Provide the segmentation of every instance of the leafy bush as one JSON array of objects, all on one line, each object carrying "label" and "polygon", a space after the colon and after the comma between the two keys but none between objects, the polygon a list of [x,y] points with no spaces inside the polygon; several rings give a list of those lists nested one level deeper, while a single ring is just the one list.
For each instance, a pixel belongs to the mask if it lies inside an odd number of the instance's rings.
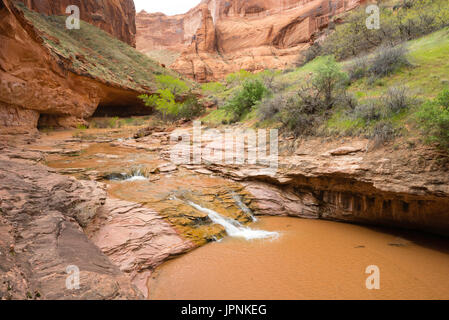
[{"label": "leafy bush", "polygon": [[447,89],[440,93],[440,95],[435,100],[424,103],[416,114],[419,126],[426,137],[426,141],[429,143],[437,143],[442,148],[449,151],[449,98],[449,89]]},{"label": "leafy bush", "polygon": [[143,100],[146,106],[154,108],[161,114],[164,121],[170,120],[185,119],[189,119],[189,120],[202,114],[204,110],[203,106],[199,102],[195,95],[191,94],[188,95],[186,100],[183,103],[176,101],[175,95],[168,89],[159,89],[156,94],[152,95],[142,95],[138,97]]},{"label": "leafy bush", "polygon": [[238,120],[264,97],[268,93],[267,89],[261,81],[257,80],[246,80],[243,84],[241,89],[236,92],[230,100],[226,103],[225,108],[226,111],[233,114],[236,122]]},{"label": "leafy bush", "polygon": [[159,88],[163,90],[168,90],[175,96],[185,93],[189,90],[189,88],[185,82],[177,78],[173,77],[169,75],[157,75],[156,77],[158,84]]},{"label": "leafy bush", "polygon": [[378,78],[387,76],[393,73],[401,67],[406,66],[410,64],[407,58],[407,49],[403,46],[398,46],[394,47],[388,46],[383,46],[377,50],[373,58],[370,62],[370,66],[368,70],[369,74],[374,78]]}]

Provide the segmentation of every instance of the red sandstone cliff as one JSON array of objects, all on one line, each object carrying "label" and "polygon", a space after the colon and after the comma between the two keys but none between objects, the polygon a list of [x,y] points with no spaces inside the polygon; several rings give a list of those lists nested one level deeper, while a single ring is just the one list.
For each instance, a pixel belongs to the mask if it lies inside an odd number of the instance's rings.
[{"label": "red sandstone cliff", "polygon": [[80,9],[81,19],[102,29],[117,38],[135,47],[136,42],[135,37],[136,32],[135,19],[136,12],[133,0],[99,0],[95,1],[77,0],[18,0],[24,3],[27,7],[37,12],[49,15],[65,15],[66,8],[71,5],[77,5]]},{"label": "red sandstone cliff", "polygon": [[141,12],[137,14],[137,49],[169,66],[173,69],[200,82],[221,79],[227,74],[242,69],[257,71],[269,68],[285,68],[294,63],[300,52],[308,47],[315,34],[328,25],[330,17],[352,9],[361,4],[363,0],[229,0],[203,0],[199,5],[183,15],[169,16],[159,13],[151,13]]},{"label": "red sandstone cliff", "polygon": [[[99,106],[118,113],[127,112],[139,113],[148,110],[137,97],[141,93],[151,92],[154,88],[154,72],[163,73],[167,71],[132,48],[93,26],[85,26],[75,33],[71,34],[59,24],[52,24],[40,14],[29,10],[22,6],[23,10],[15,6],[11,0],[0,0],[0,133],[23,133],[34,131],[38,125],[57,127],[72,127],[85,123],[85,119],[91,117]],[[89,2],[101,3],[101,1],[82,1],[86,6]],[[35,22],[30,15],[34,15],[39,22]],[[122,19],[117,17],[116,24]],[[55,19],[64,23],[63,19]],[[41,4],[46,1],[35,2]]]}]

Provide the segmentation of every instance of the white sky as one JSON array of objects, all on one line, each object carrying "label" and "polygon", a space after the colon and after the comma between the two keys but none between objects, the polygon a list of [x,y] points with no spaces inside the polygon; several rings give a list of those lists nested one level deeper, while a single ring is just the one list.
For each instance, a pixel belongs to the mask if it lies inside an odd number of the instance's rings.
[{"label": "white sky", "polygon": [[136,11],[139,12],[143,9],[147,12],[151,13],[152,12],[162,12],[168,15],[173,15],[178,14],[185,13],[189,10],[194,7],[202,1],[200,0],[134,0],[135,5],[136,7]]}]

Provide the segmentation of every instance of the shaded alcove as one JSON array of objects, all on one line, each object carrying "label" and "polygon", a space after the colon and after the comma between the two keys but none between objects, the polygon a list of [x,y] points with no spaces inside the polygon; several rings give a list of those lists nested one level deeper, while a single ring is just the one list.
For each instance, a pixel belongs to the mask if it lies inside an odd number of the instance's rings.
[{"label": "shaded alcove", "polygon": [[123,117],[142,116],[151,115],[153,112],[152,108],[146,107],[142,100],[138,98],[139,93],[135,92],[112,88],[108,88],[107,93],[100,101],[98,106],[92,117]]}]

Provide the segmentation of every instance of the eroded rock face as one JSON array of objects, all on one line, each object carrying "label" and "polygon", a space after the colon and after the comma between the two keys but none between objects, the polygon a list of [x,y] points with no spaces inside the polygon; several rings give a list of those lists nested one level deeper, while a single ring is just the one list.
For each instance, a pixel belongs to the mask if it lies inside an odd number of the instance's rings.
[{"label": "eroded rock face", "polygon": [[[6,148],[2,148],[0,162],[0,299],[137,299],[142,297],[131,284],[129,279],[87,238],[81,227],[86,225],[91,221],[97,210],[105,201],[105,192],[92,182],[83,182],[67,177],[55,174],[42,165],[36,164],[42,157],[41,153]],[[66,285],[68,266],[77,266],[80,271],[80,289],[70,290]]]},{"label": "eroded rock face", "polygon": [[[207,158],[210,153],[226,154],[226,150],[233,152],[233,141],[225,141],[218,131],[211,129],[202,132],[201,144],[203,159],[201,164],[192,162],[187,165],[190,169],[206,168],[209,173],[214,173],[243,183],[250,194],[250,209],[265,215],[276,215],[323,219],[421,230],[445,235],[449,235],[449,163],[445,157],[438,159],[438,155],[430,147],[415,147],[412,153],[406,142],[394,149],[392,145],[375,148],[369,140],[351,138],[346,141],[331,140],[327,142],[319,138],[300,140],[281,138],[279,146],[278,170],[272,171],[259,164],[226,164],[223,158]],[[174,131],[175,136],[191,133],[187,128]],[[163,149],[161,153],[166,159],[170,159],[170,153]],[[172,146],[177,142],[170,141]]]},{"label": "eroded rock face", "polygon": [[136,14],[133,0],[102,0],[98,1],[74,0],[20,0],[29,8],[40,13],[48,15],[66,15],[66,8],[71,5],[77,5],[80,9],[80,15],[81,19],[102,29],[119,39],[135,47],[135,36],[136,32],[135,17]]},{"label": "eroded rock face", "polygon": [[[205,0],[184,15],[166,16],[160,13],[152,14],[141,12],[137,14],[137,49],[152,57],[170,65],[171,68],[200,82],[222,79],[226,74],[243,69],[250,71],[258,71],[270,68],[285,68],[297,61],[300,52],[308,47],[317,33],[328,25],[330,17],[355,8],[365,1],[361,0],[348,0],[334,1],[332,6],[328,0],[278,0],[250,1],[234,0],[230,1],[218,0]],[[165,59],[168,55],[172,59]]]},{"label": "eroded rock face", "polygon": [[186,252],[195,247],[193,243],[183,238],[156,212],[139,204],[116,199],[108,199],[105,204],[99,211],[96,217],[87,230],[91,240],[96,245],[124,272],[128,274],[142,293],[147,296],[146,282],[153,269],[166,260],[175,256]]},{"label": "eroded rock face", "polygon": [[[44,45],[44,41],[39,32],[9,0],[0,0],[0,40],[2,44],[0,48],[0,133],[22,133],[34,131],[38,125],[57,127],[75,127],[80,124],[86,124],[85,119],[91,117],[99,105],[108,105],[114,108],[124,109],[144,105],[137,98],[139,93],[150,91],[143,88],[137,89],[133,87],[112,83],[106,79],[87,73],[83,66],[78,70],[73,66],[74,62],[66,59]],[[45,5],[46,2],[28,1],[29,5],[45,12],[47,7],[54,11],[58,7]],[[124,20],[115,15],[124,11],[127,3],[133,1],[126,1],[123,8],[109,9],[114,12],[114,20]],[[86,4],[86,9],[95,10]],[[60,1],[62,6],[66,1]]]}]

